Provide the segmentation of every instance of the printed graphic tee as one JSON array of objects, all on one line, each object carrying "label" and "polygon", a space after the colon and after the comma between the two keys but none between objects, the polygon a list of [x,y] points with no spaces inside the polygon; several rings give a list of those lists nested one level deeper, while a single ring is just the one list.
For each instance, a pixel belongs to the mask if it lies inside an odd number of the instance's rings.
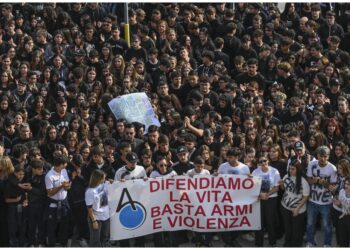
[{"label": "printed graphic tee", "polygon": [[[310,191],[310,187],[308,183],[305,178],[302,177],[301,187],[300,188],[299,193],[297,193],[296,188],[296,178],[295,176],[291,176],[285,175],[283,179],[284,187],[285,187],[285,191],[282,198],[281,203],[284,208],[288,210],[291,210],[299,206],[304,196],[309,196]],[[304,213],[306,210],[306,203],[299,209],[299,214]]]},{"label": "printed graphic tee", "polygon": [[91,207],[95,216],[97,220],[104,221],[108,219],[109,219],[109,208],[108,201],[107,190],[104,184],[102,184],[94,188],[88,188],[85,194],[85,200],[87,207]]},{"label": "printed graphic tee", "polygon": [[[252,175],[255,176],[260,177],[262,180],[261,188],[261,192],[265,192],[266,193],[270,191],[273,187],[279,186],[280,176],[280,175],[277,169],[274,168],[269,166],[267,172],[263,172],[261,168],[262,167],[259,167],[252,172]],[[269,198],[277,197],[277,191],[269,196]]]},{"label": "printed graphic tee", "polygon": [[347,196],[345,191],[346,190],[342,189],[339,194],[339,199],[341,203],[342,211],[342,215],[339,217],[341,218],[346,215],[350,215],[350,197]]},{"label": "printed graphic tee", "polygon": [[[319,166],[319,162],[320,161],[316,160],[311,162],[310,163],[307,170],[307,176],[310,177],[319,177],[323,179],[324,179],[330,183],[336,183],[337,181],[337,172],[336,167],[332,164],[328,162],[328,163],[325,167],[321,167]],[[316,183],[311,185],[310,195],[309,200],[310,201],[320,205],[327,205],[332,203],[332,199],[333,199],[331,192],[325,187]]]}]

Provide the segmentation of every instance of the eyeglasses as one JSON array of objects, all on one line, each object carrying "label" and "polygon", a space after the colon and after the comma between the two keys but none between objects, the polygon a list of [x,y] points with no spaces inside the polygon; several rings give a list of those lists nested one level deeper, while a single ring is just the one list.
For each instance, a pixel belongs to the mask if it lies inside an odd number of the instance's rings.
[{"label": "eyeglasses", "polygon": [[267,162],[266,158],[265,160],[261,160],[257,163],[262,164]]},{"label": "eyeglasses", "polygon": [[167,164],[160,164],[159,167],[167,167]]}]

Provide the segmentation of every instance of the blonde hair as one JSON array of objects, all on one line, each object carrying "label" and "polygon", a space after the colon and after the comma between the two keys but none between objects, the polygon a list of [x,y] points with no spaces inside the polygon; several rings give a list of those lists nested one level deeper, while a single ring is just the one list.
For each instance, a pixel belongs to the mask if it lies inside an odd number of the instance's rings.
[{"label": "blonde hair", "polygon": [[2,180],[7,179],[10,174],[14,172],[14,167],[10,158],[11,157],[6,156],[2,156],[0,159],[0,179]]}]

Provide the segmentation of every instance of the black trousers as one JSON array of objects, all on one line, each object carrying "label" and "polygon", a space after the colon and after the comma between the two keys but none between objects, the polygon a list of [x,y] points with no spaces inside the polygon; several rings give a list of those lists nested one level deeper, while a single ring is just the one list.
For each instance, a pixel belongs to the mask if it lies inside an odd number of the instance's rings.
[{"label": "black trousers", "polygon": [[27,220],[26,222],[27,216],[26,217],[27,209],[22,206],[22,204],[8,204],[8,210],[7,219],[8,227],[9,243],[11,247],[22,247],[25,245],[26,239],[25,234],[26,236]]},{"label": "black trousers", "polygon": [[67,245],[69,234],[69,213],[65,213],[65,214],[58,217],[58,208],[55,208],[49,207],[47,212],[48,212],[47,226],[46,227],[47,229],[48,247],[54,247],[56,243],[56,233],[57,231],[57,237],[59,242],[63,247]]},{"label": "black trousers", "polygon": [[255,232],[255,245],[259,247],[263,247],[264,239],[264,229],[266,228],[268,235],[269,244],[271,245],[275,245],[276,243],[276,228],[277,204],[277,197],[273,197],[275,198],[270,198],[267,200],[261,200],[260,205],[261,203],[261,230]]},{"label": "black trousers", "polygon": [[[45,204],[36,204],[30,203],[28,207],[28,233],[29,245],[45,244],[46,243],[45,236],[46,238],[45,231],[45,219],[43,215],[45,210]],[[36,231],[38,231],[38,235],[36,235]]]},{"label": "black trousers", "polygon": [[284,247],[302,247],[303,241],[303,236],[305,231],[306,225],[305,219],[306,217],[306,212],[305,212],[294,217],[292,211],[288,210],[282,206],[281,207],[281,212],[283,220],[285,235],[285,240]]},{"label": "black trousers", "polygon": [[83,239],[89,239],[89,227],[87,219],[86,219],[88,215],[87,214],[87,208],[84,200],[81,202],[75,203],[71,203],[70,208],[71,206],[71,212],[73,221],[78,230],[78,235],[79,239],[85,238]]},{"label": "black trousers", "polygon": [[341,214],[341,212],[337,210],[332,207],[331,212],[331,217],[333,225],[334,226],[336,231],[335,230],[336,240],[337,244],[339,245],[340,238],[339,235],[339,217]]},{"label": "black trousers", "polygon": [[1,201],[0,206],[0,247],[7,247],[9,246],[8,231],[8,221],[7,204],[6,204]]},{"label": "black trousers", "polygon": [[339,235],[339,243],[338,241],[339,247],[349,247],[350,237],[350,215],[347,215],[339,219],[338,225]]}]

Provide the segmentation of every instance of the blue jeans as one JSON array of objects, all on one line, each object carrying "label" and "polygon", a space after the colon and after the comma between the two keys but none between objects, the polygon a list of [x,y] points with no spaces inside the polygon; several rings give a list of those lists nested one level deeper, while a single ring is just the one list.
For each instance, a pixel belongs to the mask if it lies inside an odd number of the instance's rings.
[{"label": "blue jeans", "polygon": [[324,245],[329,245],[330,247],[332,240],[332,226],[330,213],[332,206],[332,204],[326,205],[320,205],[309,201],[308,203],[307,212],[307,242],[314,244],[315,244],[315,238],[314,240],[315,230],[316,220],[318,213],[320,213],[324,230]]}]

